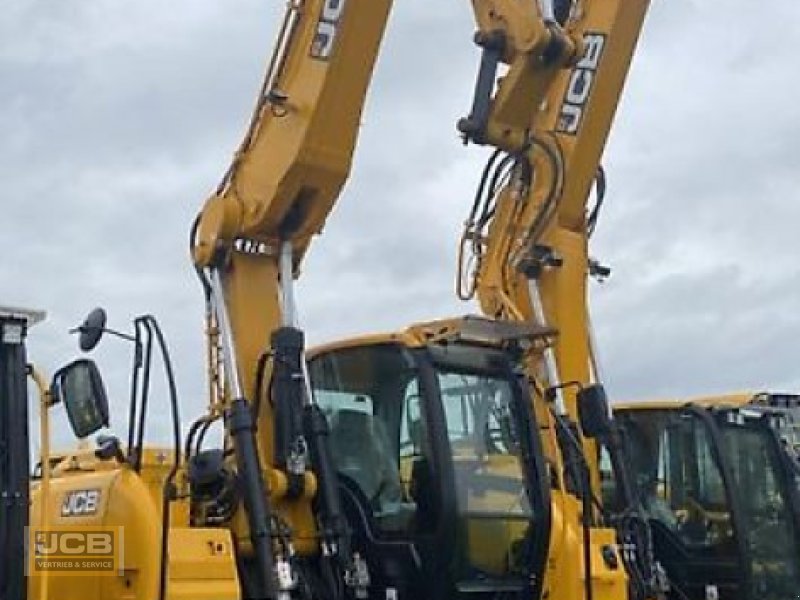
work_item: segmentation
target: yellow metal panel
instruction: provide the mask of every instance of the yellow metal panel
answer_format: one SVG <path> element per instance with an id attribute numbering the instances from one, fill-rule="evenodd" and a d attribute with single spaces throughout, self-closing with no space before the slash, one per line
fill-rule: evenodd
<path id="1" fill-rule="evenodd" d="M 585 572 L 584 568 L 580 502 L 572 496 L 559 491 L 553 491 L 553 526 L 547 572 L 545 578 L 545 597 L 561 599 L 584 598 Z M 594 597 L 600 600 L 621 600 L 627 597 L 627 576 L 617 549 L 615 539 L 616 533 L 613 529 L 599 528 L 591 528 L 592 586 Z M 606 545 L 617 553 L 618 565 L 616 569 L 610 568 L 602 559 L 602 549 Z"/>
<path id="2" fill-rule="evenodd" d="M 171 528 L 169 534 L 168 598 L 172 600 L 204 598 L 223 600 L 234 600 L 239 598 L 239 585 L 232 539 L 228 530 L 191 528 Z"/>
<path id="3" fill-rule="evenodd" d="M 240 597 L 236 582 L 221 580 L 178 580 L 180 581 L 170 582 L 170 590 L 167 596 L 168 600 L 238 600 Z"/>
<path id="4" fill-rule="evenodd" d="M 142 479 L 126 467 L 117 468 L 98 472 L 76 472 L 54 477 L 51 481 L 50 501 L 46 509 L 49 514 L 49 526 L 56 529 L 60 526 L 100 526 L 121 528 L 123 536 L 123 558 L 124 574 L 113 577 L 84 578 L 54 573 L 49 575 L 49 600 L 128 598 L 139 600 L 151 600 L 156 596 L 158 587 L 158 567 L 160 540 L 160 506 L 156 504 Z M 65 516 L 61 509 L 69 493 L 81 490 L 97 490 L 100 496 L 96 511 L 82 516 Z M 35 524 L 41 521 L 43 508 L 38 488 L 33 488 L 30 523 Z M 40 581 L 38 577 L 30 577 L 29 590 L 32 598 L 38 597 Z"/>

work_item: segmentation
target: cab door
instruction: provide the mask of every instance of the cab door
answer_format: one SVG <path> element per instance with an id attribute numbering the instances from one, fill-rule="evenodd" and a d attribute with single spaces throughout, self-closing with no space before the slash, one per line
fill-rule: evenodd
<path id="1" fill-rule="evenodd" d="M 326 416 L 330 430 L 331 456 L 339 477 L 344 510 L 353 534 L 353 548 L 367 560 L 371 583 L 370 598 L 444 598 L 446 563 L 437 548 L 448 539 L 442 528 L 442 503 L 447 496 L 447 476 L 440 472 L 440 462 L 433 456 L 429 436 L 430 408 L 425 384 L 420 379 L 414 352 L 396 344 L 378 344 L 334 350 L 314 357 L 309 364 L 310 379 L 316 401 Z"/>

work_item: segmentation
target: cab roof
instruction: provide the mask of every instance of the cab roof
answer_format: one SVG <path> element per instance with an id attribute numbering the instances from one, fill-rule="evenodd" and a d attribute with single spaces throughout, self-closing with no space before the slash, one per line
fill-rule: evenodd
<path id="1" fill-rule="evenodd" d="M 463 317 L 430 321 L 414 324 L 404 330 L 397 332 L 364 335 L 337 341 L 311 348 L 308 353 L 309 358 L 334 351 L 358 347 L 388 344 L 398 344 L 410 348 L 420 348 L 432 343 L 442 343 L 451 342 L 498 347 L 506 343 L 514 341 L 531 344 L 541 343 L 547 346 L 556 335 L 555 329 L 540 326 L 536 323 L 500 321 L 478 316 L 469 315 Z"/>
<path id="2" fill-rule="evenodd" d="M 683 398 L 674 398 L 628 401 L 613 404 L 613 409 L 617 411 L 638 410 L 662 410 L 679 409 L 689 404 L 705 408 L 739 408 L 755 402 L 769 394 L 765 392 L 761 393 L 743 391 L 738 392 Z"/>

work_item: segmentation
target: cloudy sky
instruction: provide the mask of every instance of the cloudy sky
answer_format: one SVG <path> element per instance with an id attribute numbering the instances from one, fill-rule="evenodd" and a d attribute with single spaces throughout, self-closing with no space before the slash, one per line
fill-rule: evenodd
<path id="1" fill-rule="evenodd" d="M 187 256 L 187 229 L 194 215 L 226 167 L 243 132 L 284 5 L 277 0 L 137 0 L 4 0 L 0 28 L 0 176 L 4 182 L 0 228 L 0 303 L 46 308 L 49 319 L 30 334 L 30 357 L 48 372 L 77 355 L 77 344 L 66 332 L 97 304 L 108 308 L 111 325 L 124 330 L 135 315 L 149 311 L 160 318 L 175 356 L 185 420 L 198 413 L 204 401 L 202 298 Z M 593 290 L 592 305 L 608 387 L 615 399 L 694 394 L 743 388 L 800 390 L 797 343 L 800 338 L 800 205 L 799 104 L 790 42 L 800 39 L 800 3 L 789 0 L 654 0 L 605 157 L 611 189 L 592 253 L 614 268 L 613 278 Z M 474 311 L 454 299 L 453 286 L 456 242 L 486 151 L 460 146 L 453 123 L 468 110 L 478 57 L 470 41 L 473 27 L 469 2 L 397 0 L 372 89 L 351 180 L 326 229 L 309 254 L 299 288 L 302 321 L 313 343 L 367 331 L 399 328 L 412 321 Z M 108 338 L 95 354 L 112 393 L 117 431 L 123 432 L 130 350 L 123 342 Z"/>

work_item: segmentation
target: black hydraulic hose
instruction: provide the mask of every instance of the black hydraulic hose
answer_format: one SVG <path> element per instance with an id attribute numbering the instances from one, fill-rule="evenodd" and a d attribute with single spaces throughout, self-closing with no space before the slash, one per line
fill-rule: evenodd
<path id="1" fill-rule="evenodd" d="M 194 453 L 195 446 L 194 441 L 195 438 L 198 434 L 202 427 L 204 427 L 209 420 L 209 415 L 203 415 L 192 423 L 187 433 L 187 434 L 184 446 L 184 456 L 186 461 L 189 461 Z"/>
<path id="2" fill-rule="evenodd" d="M 529 184 L 530 178 L 530 164 L 522 160 L 529 146 L 525 146 L 514 152 L 506 153 L 498 149 L 493 152 L 484 166 L 468 217 L 464 225 L 464 230 L 460 240 L 458 257 L 457 294 L 463 301 L 473 297 L 475 290 L 475 272 L 470 276 L 472 281 L 468 288 L 464 283 L 465 271 L 465 250 L 467 243 L 471 242 L 472 250 L 470 260 L 476 260 L 479 266 L 482 255 L 481 246 L 485 233 L 486 228 L 495 215 L 497 197 L 507 174 L 512 173 L 518 164 L 523 162 L 526 169 L 523 176 Z"/>
<path id="3" fill-rule="evenodd" d="M 594 234 L 605 199 L 607 188 L 607 176 L 604 168 L 601 164 L 598 168 L 595 180 L 596 198 L 596 202 L 587 219 L 587 234 L 590 238 Z"/>
<path id="4" fill-rule="evenodd" d="M 192 224 L 189 237 L 189 252 L 197 276 L 202 286 L 207 303 L 210 299 L 212 295 L 212 290 L 211 285 L 203 269 L 195 264 L 192 256 L 194 247 L 196 243 L 200 220 L 200 214 L 198 214 Z"/>
<path id="5" fill-rule="evenodd" d="M 484 201 L 480 216 L 477 222 L 477 227 L 478 231 L 482 231 L 492 219 L 496 211 L 496 199 L 501 187 L 501 184 L 510 165 L 513 171 L 513 165 L 519 158 L 513 154 L 507 154 L 495 168 L 494 172 L 491 179 L 488 192 Z"/>
<path id="6" fill-rule="evenodd" d="M 617 499 L 626 509 L 625 521 L 633 521 L 639 525 L 635 530 L 630 530 L 622 523 L 623 534 L 632 539 L 636 549 L 636 554 L 633 560 L 629 559 L 626 552 L 623 559 L 632 575 L 633 582 L 640 590 L 639 598 L 652 597 L 656 587 L 655 566 L 652 545 L 652 539 L 649 524 L 646 516 L 642 514 L 641 503 L 638 492 L 630 480 L 628 468 L 623 459 L 625 452 L 619 428 L 612 424 L 612 430 L 601 442 L 606 446 L 610 456 L 612 469 L 617 486 Z M 629 540 L 623 540 L 624 544 Z"/>
<path id="7" fill-rule="evenodd" d="M 187 463 L 192 456 L 199 454 L 203 447 L 203 443 L 206 439 L 206 435 L 213 424 L 217 422 L 218 418 L 209 414 L 201 417 L 194 422 L 189 430 L 184 446 L 184 453 Z"/>
<path id="8" fill-rule="evenodd" d="M 584 567 L 585 589 L 585 596 L 586 600 L 593 600 L 593 593 L 592 578 L 593 574 L 591 562 L 591 530 L 592 518 L 591 513 L 593 509 L 590 474 L 588 465 L 584 459 L 582 462 L 582 488 L 582 507 L 583 551 Z"/>
<path id="9" fill-rule="evenodd" d="M 264 390 L 263 381 L 267 366 L 273 355 L 271 352 L 265 352 L 260 355 L 257 365 L 256 376 L 256 386 L 253 401 L 253 419 L 257 422 L 260 415 L 261 407 L 263 402 Z M 271 381 L 267 388 L 267 393 L 269 394 L 271 390 Z"/>
<path id="10" fill-rule="evenodd" d="M 202 449 L 206 436 L 210 428 L 217 420 L 217 418 L 212 418 L 207 421 L 200 431 L 195 444 L 195 454 L 199 454 Z"/>
<path id="11" fill-rule="evenodd" d="M 475 218 L 479 211 L 479 209 L 484 202 L 486 186 L 493 168 L 494 164 L 501 155 L 503 151 L 499 150 L 495 150 L 490 157 L 487 162 L 482 173 L 480 181 L 474 198 L 473 205 L 468 218 L 468 223 L 474 223 Z"/>
<path id="12" fill-rule="evenodd" d="M 143 455 L 144 427 L 150 383 L 150 360 L 152 356 L 152 340 L 155 335 L 164 366 L 164 372 L 169 390 L 170 406 L 172 417 L 172 431 L 174 454 L 172 466 L 164 482 L 161 499 L 161 539 L 158 600 L 166 599 L 167 579 L 167 571 L 170 519 L 170 504 L 175 494 L 175 477 L 181 464 L 181 442 L 180 409 L 178 405 L 178 392 L 171 360 L 164 335 L 154 317 L 147 315 L 136 320 L 137 328 L 141 326 L 148 332 L 147 341 L 147 360 L 145 364 L 144 382 L 142 388 L 142 403 L 139 415 L 141 424 L 138 433 L 138 449 L 136 458 L 137 464 L 141 468 Z"/>
<path id="13" fill-rule="evenodd" d="M 564 183 L 563 160 L 560 147 L 556 141 L 557 152 L 552 148 L 540 140 L 532 138 L 532 145 L 539 147 L 544 153 L 547 158 L 550 165 L 557 177 L 553 180 L 548 192 L 545 200 L 530 229 L 529 239 L 535 241 L 539 236 L 543 227 L 548 221 L 552 212 L 559 200 L 562 192 Z"/>
<path id="14" fill-rule="evenodd" d="M 196 420 L 191 426 L 187 434 L 186 440 L 184 444 L 184 455 L 187 462 L 195 455 L 200 453 L 205 437 L 209 429 L 218 419 L 215 415 L 206 414 Z"/>
<path id="15" fill-rule="evenodd" d="M 158 323 L 152 316 L 145 317 L 149 327 L 154 332 L 161 354 L 169 391 L 173 429 L 174 457 L 173 464 L 164 484 L 162 492 L 162 524 L 160 570 L 159 600 L 164 600 L 166 596 L 168 549 L 170 518 L 170 504 L 175 494 L 174 480 L 180 467 L 181 461 L 180 426 L 180 420 L 177 389 L 171 360 L 165 339 Z"/>
<path id="16" fill-rule="evenodd" d="M 146 418 L 149 401 L 151 365 L 152 361 L 153 341 L 152 339 L 153 335 L 152 330 L 143 318 L 136 319 L 137 335 L 138 338 L 138 328 L 143 328 L 146 333 L 144 349 L 144 363 L 142 372 L 141 391 L 141 395 L 139 403 L 139 418 L 137 426 L 135 446 L 135 457 L 134 469 L 137 473 L 141 470 Z"/>
<path id="17" fill-rule="evenodd" d="M 135 333 L 134 344 L 135 344 L 131 383 L 127 449 L 129 462 L 136 457 L 131 454 L 134 450 L 138 405 L 138 388 L 140 373 L 142 366 L 142 358 L 143 348 L 139 328 L 135 326 Z"/>

